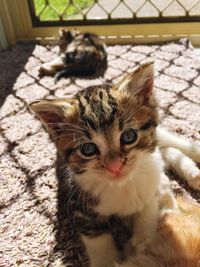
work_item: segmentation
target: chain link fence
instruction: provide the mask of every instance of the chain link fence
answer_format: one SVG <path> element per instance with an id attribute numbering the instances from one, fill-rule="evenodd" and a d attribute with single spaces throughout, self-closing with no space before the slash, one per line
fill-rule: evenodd
<path id="1" fill-rule="evenodd" d="M 113 24 L 127 24 L 173 22 L 200 22 L 200 0 L 136 0 L 138 1 L 132 0 L 28 0 L 33 26 L 59 26 L 90 25 Z"/>

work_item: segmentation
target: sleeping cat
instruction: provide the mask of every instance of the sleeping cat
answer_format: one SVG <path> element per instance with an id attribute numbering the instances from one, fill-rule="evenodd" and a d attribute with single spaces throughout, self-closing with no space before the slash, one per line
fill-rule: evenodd
<path id="1" fill-rule="evenodd" d="M 42 120 L 55 143 L 58 151 L 59 177 L 63 185 L 59 193 L 63 200 L 63 209 L 73 220 L 73 226 L 84 243 L 89 259 L 89 267 L 111 267 L 118 263 L 125 267 L 131 266 L 138 267 L 161 266 L 153 252 L 147 253 L 149 245 L 155 239 L 158 222 L 172 211 L 178 213 L 177 203 L 169 187 L 168 179 L 164 173 L 164 164 L 174 168 L 193 188 L 200 189 L 200 171 L 192 160 L 199 161 L 200 148 L 167 132 L 163 128 L 157 127 L 158 121 L 157 107 L 153 94 L 154 73 L 152 64 L 145 64 L 114 86 L 105 85 L 89 87 L 79 92 L 71 99 L 43 100 L 34 102 L 31 107 L 35 114 Z M 81 265 L 75 265 L 72 258 L 71 263 L 74 267 Z"/>
<path id="2" fill-rule="evenodd" d="M 60 53 L 58 57 L 52 61 L 47 63 L 42 64 L 39 68 L 39 72 L 41 76 L 46 75 L 55 75 L 55 82 L 57 82 L 60 78 L 73 75 L 77 76 L 98 75 L 102 73 L 105 69 L 107 65 L 107 55 L 104 43 L 100 39 L 97 35 L 88 32 L 82 33 L 76 30 L 69 31 L 61 28 L 59 33 L 60 37 L 59 43 Z"/>

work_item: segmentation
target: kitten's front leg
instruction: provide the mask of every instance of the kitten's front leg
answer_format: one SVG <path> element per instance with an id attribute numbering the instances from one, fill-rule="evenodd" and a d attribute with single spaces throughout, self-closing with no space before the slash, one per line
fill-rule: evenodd
<path id="1" fill-rule="evenodd" d="M 156 231 L 158 221 L 159 213 L 159 204 L 158 197 L 159 196 L 155 195 L 148 205 L 146 205 L 142 211 L 137 214 L 135 221 L 133 236 L 132 240 L 130 241 L 132 246 L 137 254 L 142 253 L 145 251 L 146 246 L 150 243 L 153 238 Z"/>
<path id="2" fill-rule="evenodd" d="M 155 258 L 151 255 L 146 252 L 151 248 L 152 242 L 156 235 L 156 231 L 160 218 L 168 212 L 174 211 L 177 212 L 178 206 L 171 190 L 168 177 L 162 172 L 159 186 L 157 195 L 153 198 L 151 202 L 146 206 L 136 219 L 134 234 L 133 238 L 129 246 L 134 248 L 133 251 L 135 250 L 135 255 L 129 257 L 127 262 L 126 262 L 118 267 L 163 267 L 161 263 Z"/>
<path id="3" fill-rule="evenodd" d="M 132 239 L 128 242 L 124 252 L 126 257 L 127 261 L 119 265 L 119 267 L 148 267 L 152 266 L 155 267 L 159 266 L 153 263 L 156 263 L 153 261 L 145 255 L 146 249 L 151 242 L 154 236 L 155 236 L 159 215 L 159 199 L 157 195 L 155 195 L 149 204 L 145 206 L 143 210 L 137 214 L 135 218 L 135 222 L 134 226 L 133 235 Z"/>
<path id="4" fill-rule="evenodd" d="M 89 237 L 84 235 L 80 235 L 85 245 L 88 256 L 89 257 L 90 267 L 114 267 L 115 265 L 114 261 L 117 257 L 117 250 L 116 250 L 112 236 L 109 234 L 102 234 L 102 235 L 95 237 Z"/>
<path id="5" fill-rule="evenodd" d="M 51 61 L 43 64 L 38 68 L 39 74 L 41 76 L 47 75 L 51 76 L 55 75 L 56 71 L 65 67 L 65 65 L 60 55 L 59 57 L 58 57 Z"/>
<path id="6" fill-rule="evenodd" d="M 178 206 L 175 198 L 170 186 L 169 178 L 166 176 L 164 172 L 161 175 L 161 177 L 158 189 L 159 203 L 159 216 L 162 217 L 166 212 L 170 211 L 178 211 Z"/>

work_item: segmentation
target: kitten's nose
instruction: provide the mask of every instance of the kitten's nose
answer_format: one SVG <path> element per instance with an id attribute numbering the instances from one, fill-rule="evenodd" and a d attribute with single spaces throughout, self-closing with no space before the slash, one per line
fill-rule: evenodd
<path id="1" fill-rule="evenodd" d="M 114 160 L 116 161 L 111 161 L 106 164 L 105 166 L 106 170 L 107 170 L 112 173 L 117 175 L 118 174 L 119 174 L 122 168 L 123 164 L 120 160 Z"/>

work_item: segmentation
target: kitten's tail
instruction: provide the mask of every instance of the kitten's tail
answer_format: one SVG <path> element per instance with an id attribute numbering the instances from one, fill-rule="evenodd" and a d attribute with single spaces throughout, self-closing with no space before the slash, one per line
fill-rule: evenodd
<path id="1" fill-rule="evenodd" d="M 162 147 L 170 147 L 175 148 L 179 150 L 193 160 L 197 162 L 200 162 L 200 146 L 196 144 L 192 143 L 181 137 L 175 134 L 173 134 L 169 132 L 165 129 L 159 126 L 158 128 L 157 126 L 157 133 L 156 131 L 158 143 L 162 150 Z"/>
<path id="2" fill-rule="evenodd" d="M 54 78 L 54 82 L 55 84 L 63 77 L 65 77 L 69 75 L 69 70 L 68 69 L 64 69 L 59 71 L 55 74 Z"/>

